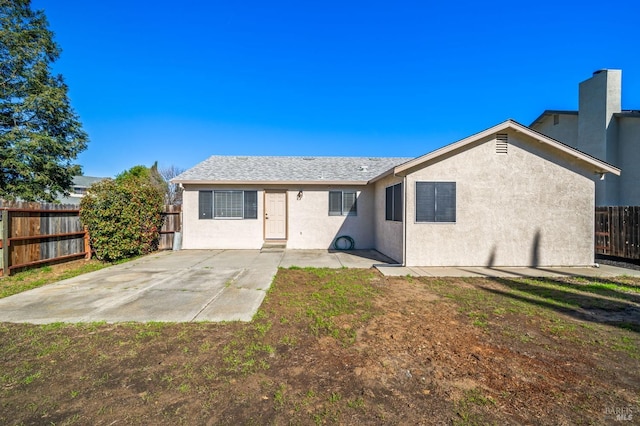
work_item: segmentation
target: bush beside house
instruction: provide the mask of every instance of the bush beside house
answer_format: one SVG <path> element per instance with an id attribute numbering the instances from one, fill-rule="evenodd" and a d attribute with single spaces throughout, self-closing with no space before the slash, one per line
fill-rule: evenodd
<path id="1" fill-rule="evenodd" d="M 82 223 L 89 228 L 90 241 L 98 259 L 108 261 L 114 261 L 134 256 L 147 254 L 157 249 L 160 229 L 162 225 L 162 215 L 165 189 L 155 177 L 152 168 L 137 166 L 119 175 L 115 180 L 108 179 L 92 185 L 90 191 L 82 200 L 80 206 L 80 215 Z"/>

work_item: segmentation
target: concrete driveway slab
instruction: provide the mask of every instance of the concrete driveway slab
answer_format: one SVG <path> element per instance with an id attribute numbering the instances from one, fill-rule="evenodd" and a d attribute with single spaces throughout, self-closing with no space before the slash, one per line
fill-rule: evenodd
<path id="1" fill-rule="evenodd" d="M 295 267 L 340 268 L 343 266 L 335 254 L 325 250 L 285 250 L 283 259 L 279 266 L 285 268 Z"/>
<path id="2" fill-rule="evenodd" d="M 250 321 L 257 310 L 270 286 L 282 257 L 283 253 L 262 253 L 258 250 L 187 250 L 171 252 L 163 252 L 11 296 L 0 300 L 0 321 L 36 323 L 69 322 L 87 322 L 156 321 L 175 322 L 198 321 Z"/>
<path id="3" fill-rule="evenodd" d="M 195 319 L 197 321 L 250 321 L 259 308 L 265 296 L 265 291 L 257 291 L 245 288 L 232 287 L 213 300 L 199 314 Z"/>
<path id="4" fill-rule="evenodd" d="M 262 253 L 258 250 L 225 250 L 220 252 L 215 256 L 209 257 L 199 264 L 200 267 L 204 269 L 229 268 L 242 269 L 247 267 L 247 265 L 251 265 L 266 253 Z M 187 252 L 191 250 L 185 250 L 181 252 Z M 281 257 L 283 253 L 279 253 Z"/>
<path id="5" fill-rule="evenodd" d="M 284 268 L 288 268 L 293 266 L 302 267 L 331 268 L 364 268 L 366 269 L 378 264 L 392 264 L 394 261 L 378 252 L 374 250 L 357 250 L 345 251 L 323 250 L 286 250 L 280 266 Z"/>
<path id="6" fill-rule="evenodd" d="M 372 250 L 337 252 L 325 250 L 300 250 L 272 251 L 246 250 L 184 250 L 162 252 L 18 294 L 0 300 L 0 321 L 36 323 L 105 321 L 110 322 L 136 321 L 141 322 L 154 321 L 177 322 L 202 321 L 250 321 L 262 302 L 279 266 L 319 267 L 340 268 L 345 267 L 368 268 L 391 260 Z"/>

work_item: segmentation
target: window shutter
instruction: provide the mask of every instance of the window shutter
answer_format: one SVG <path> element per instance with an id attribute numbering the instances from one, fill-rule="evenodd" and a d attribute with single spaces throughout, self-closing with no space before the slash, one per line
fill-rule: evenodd
<path id="1" fill-rule="evenodd" d="M 403 185 L 400 183 L 393 186 L 393 220 L 402 222 L 403 218 L 403 197 L 402 192 Z"/>
<path id="2" fill-rule="evenodd" d="M 244 219 L 257 219 L 257 191 L 244 191 Z"/>
<path id="3" fill-rule="evenodd" d="M 342 191 L 329 191 L 329 215 L 342 215 Z"/>
<path id="4" fill-rule="evenodd" d="M 394 186 L 390 186 L 385 189 L 385 219 L 389 221 L 393 220 L 394 212 L 394 205 L 393 201 L 394 195 Z"/>
<path id="5" fill-rule="evenodd" d="M 343 215 L 357 215 L 357 192 L 343 192 Z"/>
<path id="6" fill-rule="evenodd" d="M 199 219 L 212 219 L 213 206 L 213 202 L 212 191 L 199 191 Z"/>
<path id="7" fill-rule="evenodd" d="M 416 222 L 434 222 L 436 217 L 435 204 L 435 183 L 431 182 L 416 182 Z"/>

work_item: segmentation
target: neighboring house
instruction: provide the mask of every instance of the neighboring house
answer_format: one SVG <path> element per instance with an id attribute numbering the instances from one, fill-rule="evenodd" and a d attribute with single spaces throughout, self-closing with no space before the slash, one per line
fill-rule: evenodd
<path id="1" fill-rule="evenodd" d="M 70 192 L 68 196 L 60 196 L 57 201 L 58 201 L 62 204 L 80 204 L 82 198 L 86 193 L 88 188 L 93 184 L 101 181 L 107 178 L 84 176 L 74 176 L 73 180 L 73 184 L 69 191 Z"/>
<path id="2" fill-rule="evenodd" d="M 579 84 L 579 111 L 566 111 L 546 110 L 531 124 L 531 128 L 553 138 L 618 167 L 623 171 L 620 177 L 612 176 L 596 183 L 596 205 L 640 205 L 640 110 L 622 110 L 621 101 L 621 70 L 606 70 L 595 71 L 592 77 Z"/>
<path id="3" fill-rule="evenodd" d="M 617 168 L 512 121 L 508 121 L 418 158 L 260 157 L 213 156 L 172 180 L 183 185 L 183 249 L 260 249 L 266 241 L 282 241 L 289 249 L 329 249 L 338 236 L 350 235 L 359 249 L 375 249 L 400 263 L 410 266 L 540 266 L 593 264 L 594 182 L 606 173 L 620 174 Z"/>

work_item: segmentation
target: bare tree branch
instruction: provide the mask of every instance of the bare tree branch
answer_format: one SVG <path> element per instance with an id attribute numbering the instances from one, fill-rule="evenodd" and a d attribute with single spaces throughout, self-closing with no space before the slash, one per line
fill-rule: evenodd
<path id="1" fill-rule="evenodd" d="M 177 184 L 172 183 L 169 181 L 185 171 L 185 169 L 178 167 L 174 165 L 169 165 L 171 166 L 159 168 L 158 170 L 163 179 L 167 182 L 168 187 L 166 197 L 168 204 L 175 205 L 182 205 L 182 195 L 183 189 Z"/>

